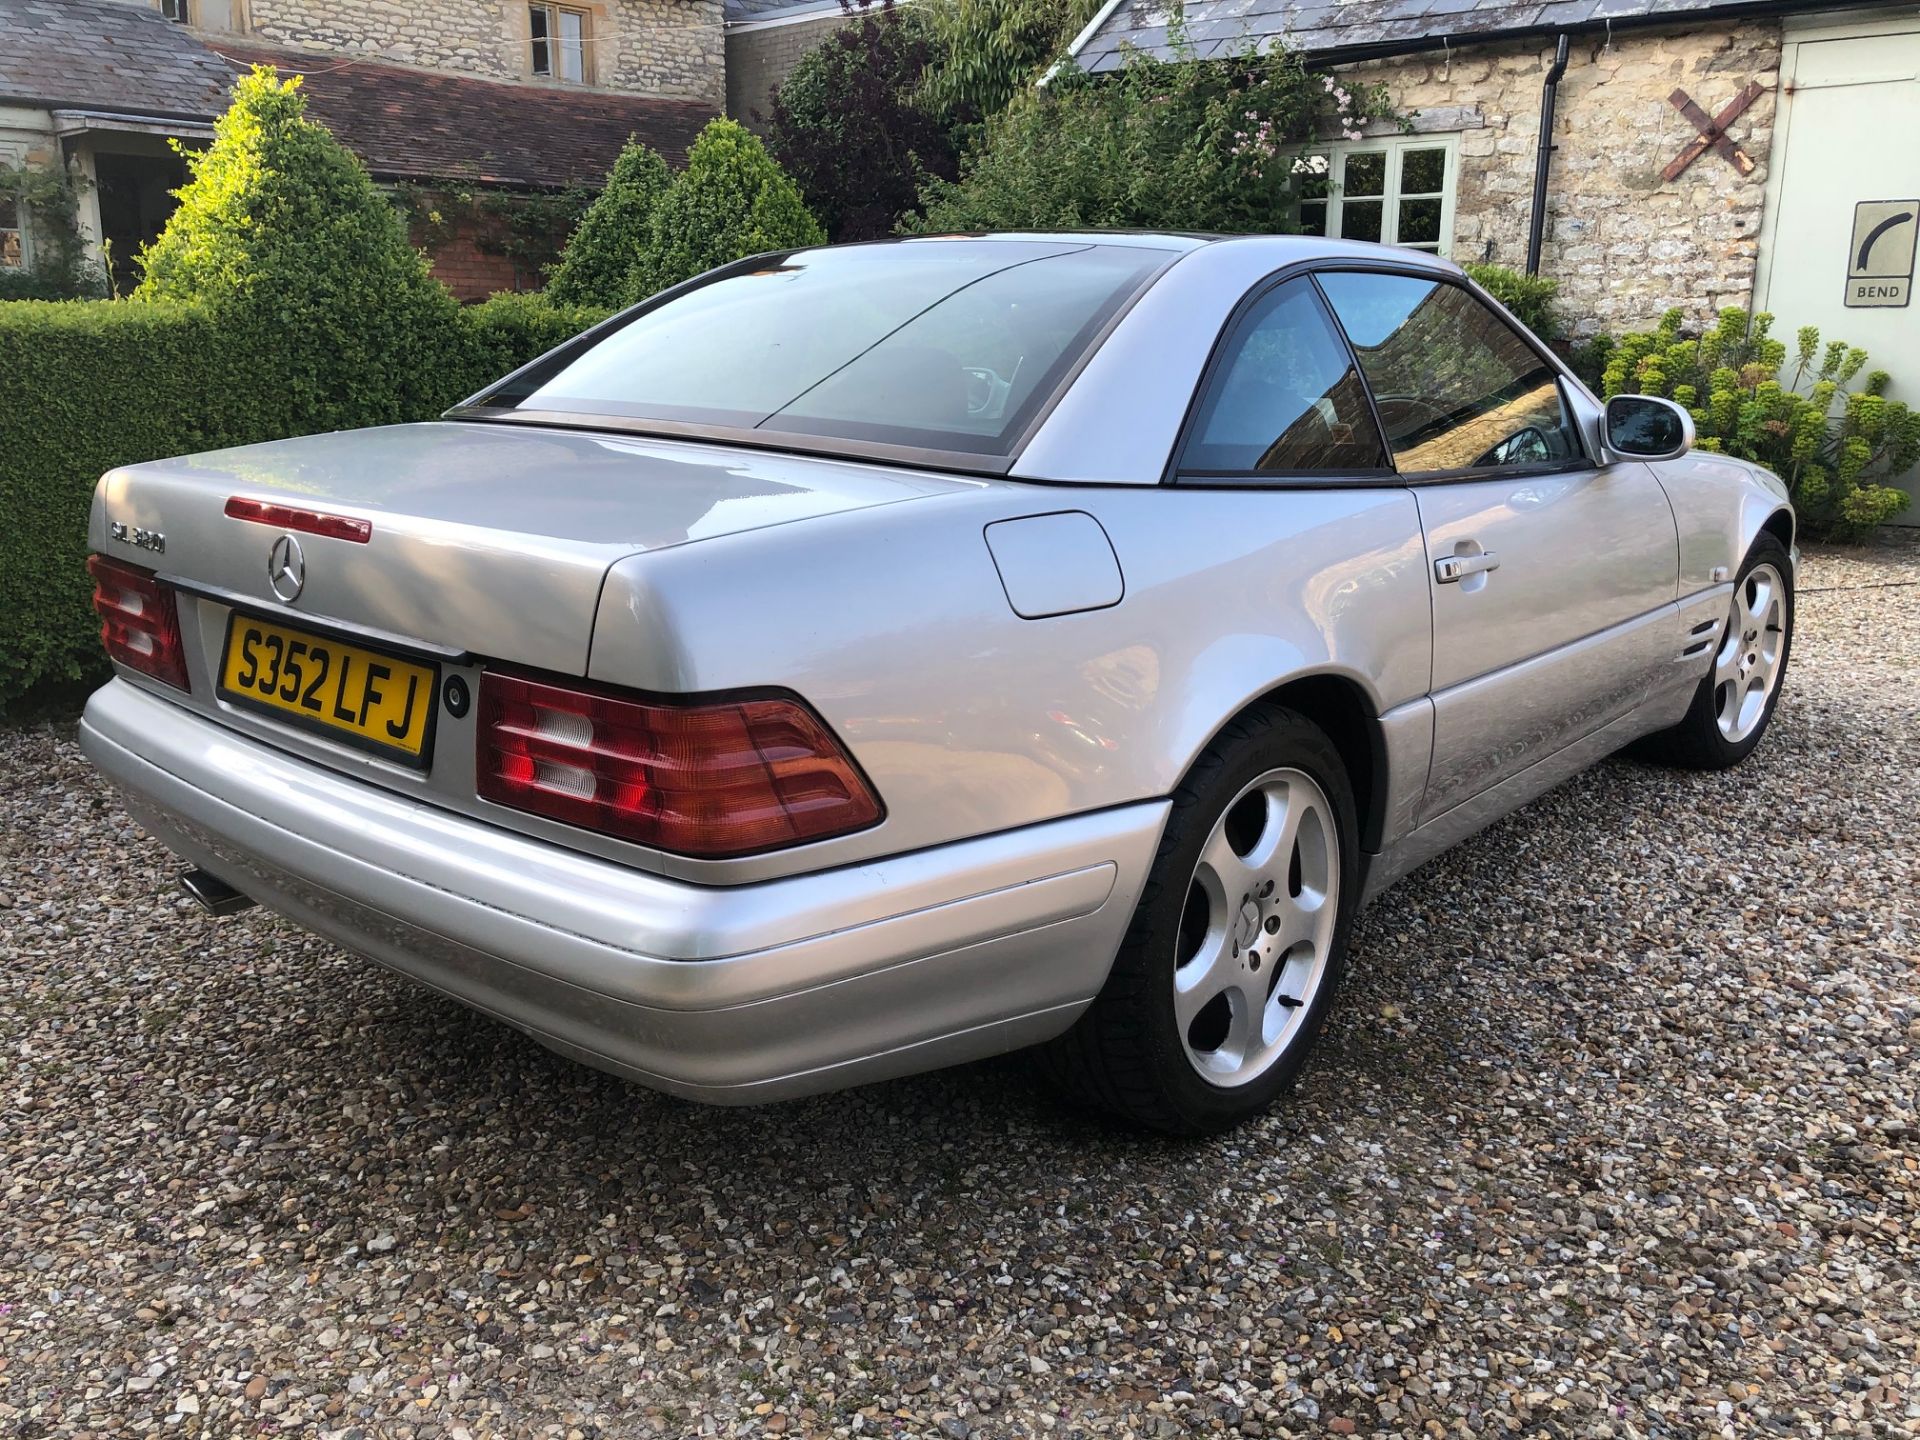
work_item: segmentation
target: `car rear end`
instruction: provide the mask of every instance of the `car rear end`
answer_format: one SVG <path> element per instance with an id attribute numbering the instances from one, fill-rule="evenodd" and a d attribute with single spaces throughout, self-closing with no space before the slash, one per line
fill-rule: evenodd
<path id="1" fill-rule="evenodd" d="M 886 794 L 806 691 L 806 653 L 720 692 L 701 690 L 670 623 L 642 612 L 650 566 L 668 554 L 725 557 L 772 533 L 804 565 L 807 537 L 883 512 L 964 500 L 977 482 L 895 465 L 567 426 L 466 421 L 311 438 L 115 470 L 99 484 L 90 528 L 96 606 L 117 677 L 89 701 L 82 744 L 148 830 L 183 858 L 204 904 L 255 902 L 588 1062 L 692 1098 L 740 1103 L 809 1093 L 1018 1048 L 1062 1031 L 1099 990 L 1152 854 L 1161 808 L 1134 805 L 889 852 Z M 619 654 L 647 656 L 648 690 L 606 674 L 594 657 L 617 634 Z M 779 605 L 778 575 L 765 577 L 764 604 Z M 831 616 L 819 616 L 818 644 L 833 645 Z"/>

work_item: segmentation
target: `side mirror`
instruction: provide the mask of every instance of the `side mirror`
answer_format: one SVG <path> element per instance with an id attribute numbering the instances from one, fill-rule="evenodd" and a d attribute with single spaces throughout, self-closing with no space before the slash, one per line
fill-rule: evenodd
<path id="1" fill-rule="evenodd" d="M 1605 404 L 1605 437 L 1608 448 L 1621 456 L 1653 461 L 1676 459 L 1686 454 L 1694 446 L 1696 434 L 1692 417 L 1683 407 L 1660 397 L 1633 394 L 1615 396 Z"/>

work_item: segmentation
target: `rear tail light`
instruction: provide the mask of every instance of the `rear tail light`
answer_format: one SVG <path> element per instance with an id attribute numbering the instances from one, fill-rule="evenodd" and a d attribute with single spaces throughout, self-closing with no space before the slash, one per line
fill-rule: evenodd
<path id="1" fill-rule="evenodd" d="M 95 582 L 93 606 L 102 618 L 101 638 L 109 658 L 183 691 L 190 691 L 173 587 L 156 578 L 152 572 L 96 554 L 88 557 L 87 570 Z"/>
<path id="2" fill-rule="evenodd" d="M 476 792 L 489 801 L 671 852 L 700 857 L 732 856 L 815 840 L 870 826 L 882 816 L 879 802 L 853 762 L 821 720 L 799 701 L 776 698 L 679 704 L 637 700 L 489 672 L 480 681 Z"/>

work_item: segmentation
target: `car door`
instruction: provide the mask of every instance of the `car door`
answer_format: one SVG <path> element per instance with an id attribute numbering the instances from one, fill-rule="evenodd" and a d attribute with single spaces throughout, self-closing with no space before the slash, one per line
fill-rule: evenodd
<path id="1" fill-rule="evenodd" d="M 1355 351 L 1400 477 L 1415 491 L 1426 543 L 1433 629 L 1434 749 L 1421 819 L 1437 817 L 1628 713 L 1645 697 L 1655 670 L 1671 656 L 1671 614 L 1677 583 L 1677 535 L 1670 507 L 1653 473 L 1642 463 L 1601 464 L 1592 457 L 1559 372 L 1532 342 L 1466 287 L 1434 273 L 1343 270 L 1316 277 Z"/>

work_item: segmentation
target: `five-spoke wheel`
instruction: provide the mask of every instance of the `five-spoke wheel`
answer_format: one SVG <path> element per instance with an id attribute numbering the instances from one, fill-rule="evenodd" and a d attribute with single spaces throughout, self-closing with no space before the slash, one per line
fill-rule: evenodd
<path id="1" fill-rule="evenodd" d="M 1745 573 L 1733 596 L 1723 640 L 1716 654 L 1713 676 L 1717 725 L 1728 742 L 1739 743 L 1756 730 L 1765 714 L 1783 668 L 1787 632 L 1786 583 L 1773 563 L 1758 563 Z"/>
<path id="2" fill-rule="evenodd" d="M 1726 622 L 1709 672 L 1700 682 L 1686 715 L 1678 724 L 1640 740 L 1633 749 L 1640 757 L 1693 769 L 1719 770 L 1741 762 L 1758 744 L 1778 702 L 1791 650 L 1794 607 L 1791 560 L 1784 543 L 1774 534 L 1763 532 L 1754 542 L 1733 585 Z"/>
<path id="3" fill-rule="evenodd" d="M 1271 769 L 1245 786 L 1214 823 L 1193 873 L 1176 940 L 1172 985 L 1175 1016 L 1187 1057 L 1202 1076 L 1219 1086 L 1242 1085 L 1264 1073 L 1302 1033 L 1302 1020 L 1326 972 L 1338 902 L 1340 870 L 1331 802 L 1313 778 L 1297 768 Z"/>
<path id="4" fill-rule="evenodd" d="M 1044 1052 L 1055 1078 L 1088 1100 L 1152 1128 L 1190 1134 L 1218 1130 L 1262 1111 L 1291 1083 L 1312 1047 L 1336 991 L 1358 885 L 1357 823 L 1349 775 L 1337 746 L 1313 721 L 1281 707 L 1257 706 L 1230 722 L 1202 754 L 1176 791 L 1151 873 L 1102 993 L 1075 1026 Z"/>

